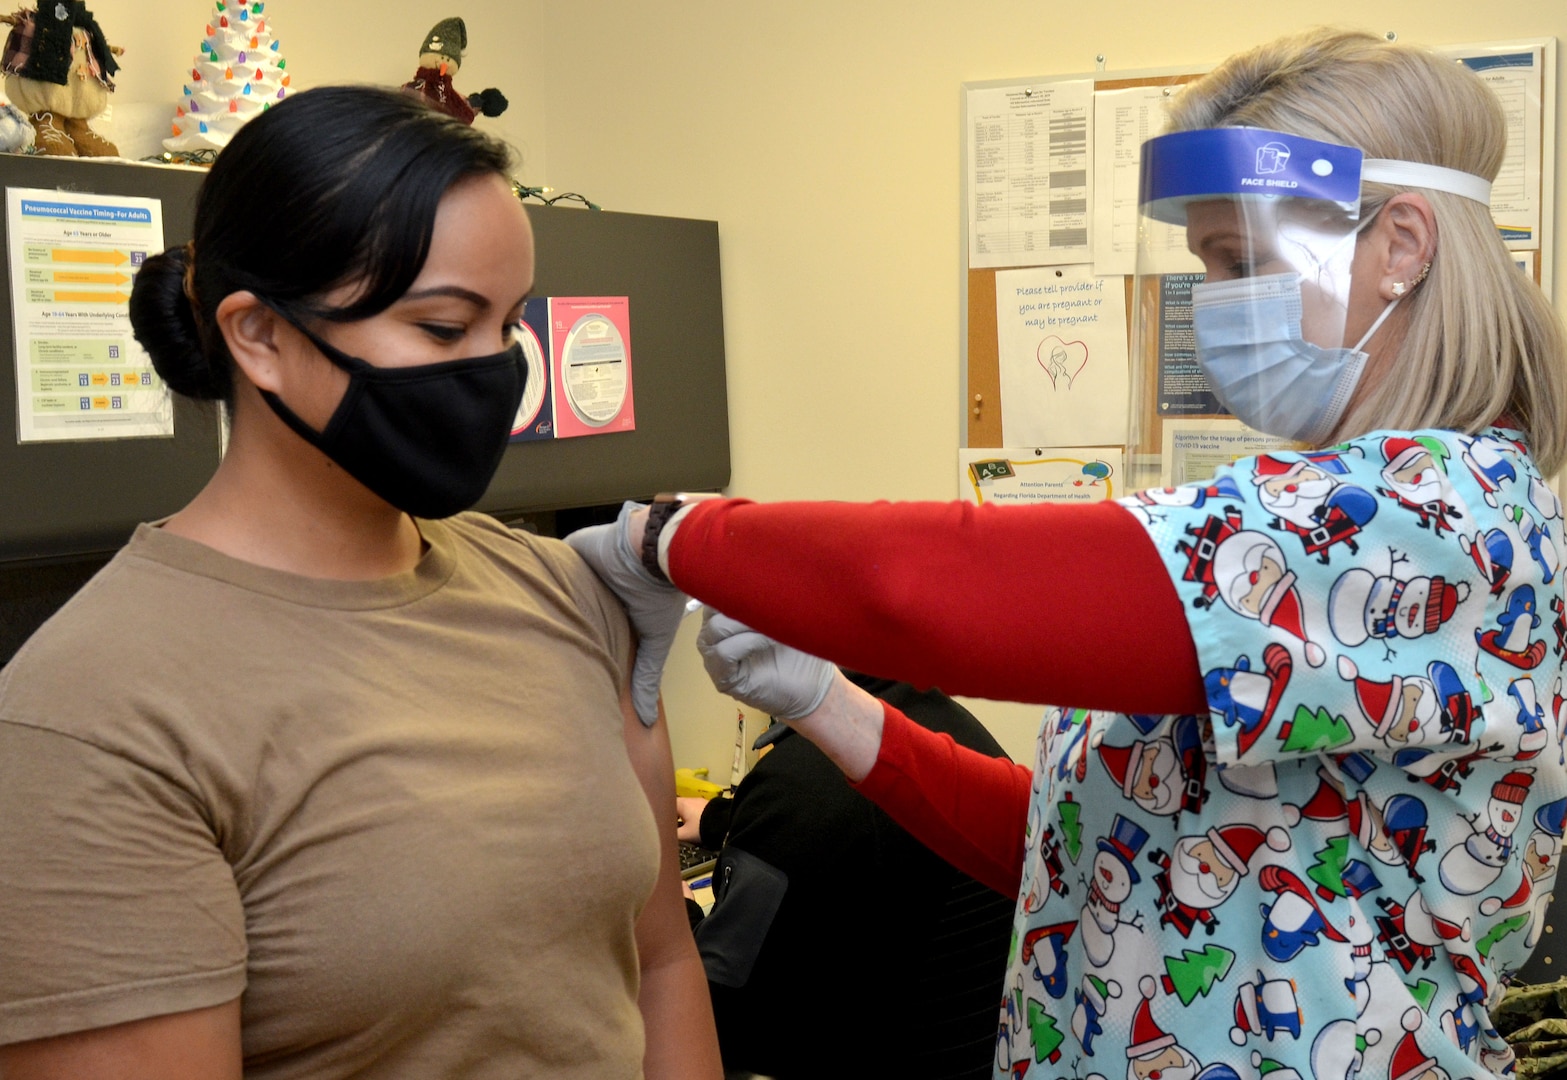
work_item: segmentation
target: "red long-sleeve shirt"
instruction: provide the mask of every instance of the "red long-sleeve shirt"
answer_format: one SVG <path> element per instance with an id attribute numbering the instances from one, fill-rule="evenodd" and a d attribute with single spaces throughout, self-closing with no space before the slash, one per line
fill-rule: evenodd
<path id="1" fill-rule="evenodd" d="M 959 503 L 750 503 L 739 499 L 699 503 L 681 522 L 668 550 L 670 577 L 687 593 L 787 644 L 860 670 L 972 696 L 1144 713 L 1201 712 L 1207 708 L 1197 657 L 1180 601 L 1149 536 L 1130 513 L 1115 503 L 997 508 Z M 1031 776 L 1028 768 L 979 755 L 923 730 L 889 707 L 878 760 L 859 788 L 921 841 L 968 874 L 1011 896 L 1018 890 Z"/>

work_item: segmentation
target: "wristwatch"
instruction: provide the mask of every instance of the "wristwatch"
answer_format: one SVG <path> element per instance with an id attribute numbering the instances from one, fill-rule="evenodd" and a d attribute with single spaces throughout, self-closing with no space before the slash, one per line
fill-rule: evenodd
<path id="1" fill-rule="evenodd" d="M 687 502 L 687 496 L 679 493 L 661 493 L 656 496 L 650 506 L 640 553 L 643 566 L 656 581 L 666 584 L 670 583 L 659 562 L 658 555 L 660 534 L 669 520 Z"/>

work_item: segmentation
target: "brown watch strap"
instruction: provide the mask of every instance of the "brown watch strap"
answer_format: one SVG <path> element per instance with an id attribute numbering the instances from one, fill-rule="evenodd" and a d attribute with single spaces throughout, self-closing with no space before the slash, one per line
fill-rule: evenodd
<path id="1" fill-rule="evenodd" d="M 644 533 L 640 555 L 643 566 L 655 580 L 668 584 L 669 580 L 659 563 L 658 552 L 660 534 L 670 518 L 685 504 L 684 496 L 660 494 L 651 505 Z"/>

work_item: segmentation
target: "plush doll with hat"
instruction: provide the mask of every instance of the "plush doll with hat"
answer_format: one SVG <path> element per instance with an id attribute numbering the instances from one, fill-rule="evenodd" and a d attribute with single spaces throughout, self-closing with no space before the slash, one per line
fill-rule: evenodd
<path id="1" fill-rule="evenodd" d="M 413 79 L 403 87 L 422 96 L 438 109 L 468 124 L 472 124 L 477 112 L 489 117 L 500 116 L 510 104 L 498 89 L 492 88 L 464 97 L 455 90 L 452 81 L 460 69 L 467 42 L 465 23 L 462 18 L 452 17 L 439 21 L 426 37 L 421 47 L 418 68 Z"/>
<path id="2" fill-rule="evenodd" d="M 87 122 L 106 111 L 122 48 L 110 46 L 84 0 L 42 0 L 37 9 L 22 9 L 11 15 L 0 15 L 0 21 L 13 27 L 4 48 L 5 90 L 11 101 L 31 117 L 39 151 L 50 156 L 118 157 L 117 147 L 91 130 Z"/>

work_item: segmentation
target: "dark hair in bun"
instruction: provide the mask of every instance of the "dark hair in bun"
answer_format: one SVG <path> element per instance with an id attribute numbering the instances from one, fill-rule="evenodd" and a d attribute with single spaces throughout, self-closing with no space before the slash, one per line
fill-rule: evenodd
<path id="1" fill-rule="evenodd" d="M 190 261 L 188 248 L 178 246 L 148 259 L 139 271 L 130 297 L 129 314 L 137 339 L 148 352 L 159 375 L 177 393 L 193 399 L 231 401 L 233 388 L 231 363 L 210 363 L 193 308 L 185 292 L 185 280 Z"/>
<path id="2" fill-rule="evenodd" d="M 224 296 L 249 290 L 294 320 L 355 321 L 382 312 L 407 291 L 427 259 L 439 202 L 455 181 L 481 173 L 508 174 L 512 159 L 505 145 L 433 109 L 411 94 L 371 87 L 333 85 L 298 93 L 244 126 L 217 159 L 198 196 L 192 246 L 168 250 L 147 261 L 136 277 L 129 308 L 133 329 L 159 374 L 175 392 L 197 399 L 233 401 L 233 363 L 214 315 Z M 331 310 L 320 303 L 322 295 L 352 282 L 360 286 L 349 306 Z"/>

